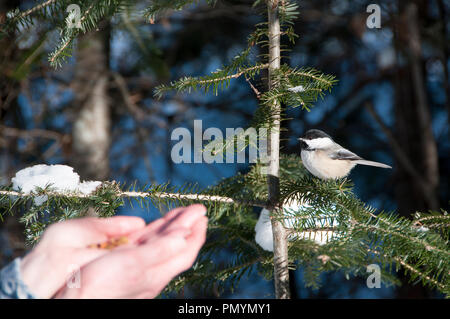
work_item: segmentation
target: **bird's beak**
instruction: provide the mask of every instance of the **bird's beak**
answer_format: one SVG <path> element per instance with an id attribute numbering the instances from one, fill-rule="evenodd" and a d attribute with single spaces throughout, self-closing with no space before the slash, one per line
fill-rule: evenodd
<path id="1" fill-rule="evenodd" d="M 309 148 L 308 142 L 307 144 L 305 141 L 306 140 L 302 138 L 298 138 L 299 142 L 300 140 L 300 145 L 301 149 L 308 150 Z"/>

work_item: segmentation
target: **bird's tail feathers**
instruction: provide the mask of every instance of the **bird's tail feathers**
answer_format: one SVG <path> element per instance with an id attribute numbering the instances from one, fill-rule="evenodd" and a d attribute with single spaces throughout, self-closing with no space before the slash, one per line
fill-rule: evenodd
<path id="1" fill-rule="evenodd" d="M 392 168 L 391 166 L 381 163 L 372 161 L 364 160 L 356 160 L 355 162 L 358 164 L 372 166 L 384 168 Z"/>

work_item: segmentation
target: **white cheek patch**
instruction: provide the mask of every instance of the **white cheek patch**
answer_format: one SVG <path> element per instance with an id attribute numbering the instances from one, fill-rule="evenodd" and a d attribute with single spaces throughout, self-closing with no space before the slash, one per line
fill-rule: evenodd
<path id="1" fill-rule="evenodd" d="M 324 137 L 322 138 L 318 138 L 311 140 L 304 140 L 308 145 L 310 148 L 315 149 L 322 149 L 327 148 L 333 145 L 333 141 L 329 138 L 328 137 Z"/>

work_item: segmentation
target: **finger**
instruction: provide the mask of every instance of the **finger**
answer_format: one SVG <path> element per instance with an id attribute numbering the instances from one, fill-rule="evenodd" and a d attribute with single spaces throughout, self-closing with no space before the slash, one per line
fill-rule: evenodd
<path id="1" fill-rule="evenodd" d="M 179 228 L 173 228 L 169 231 L 162 232 L 158 233 L 147 233 L 141 236 L 136 242 L 136 244 L 141 245 L 147 245 L 151 243 L 154 245 L 155 244 L 154 242 L 161 239 L 159 238 L 162 236 L 177 236 L 181 237 L 185 239 L 191 234 L 191 229 L 182 227 L 177 227 Z"/>
<path id="2" fill-rule="evenodd" d="M 186 207 L 185 206 L 181 206 L 173 209 L 166 213 L 163 217 L 165 220 L 169 221 L 186 209 Z"/>
<path id="3" fill-rule="evenodd" d="M 192 204 L 194 205 L 187 206 L 187 209 L 195 211 L 200 214 L 204 216 L 207 212 L 207 208 L 202 204 Z"/>
<path id="4" fill-rule="evenodd" d="M 197 204 L 186 207 L 179 207 L 172 210 L 163 217 L 153 222 L 146 226 L 146 228 L 130 236 L 130 242 L 137 243 L 143 240 L 149 241 L 151 237 L 155 233 L 170 231 L 177 228 L 190 228 L 195 222 L 196 218 L 204 215 L 206 211 L 206 207 Z"/>
<path id="5" fill-rule="evenodd" d="M 110 237 L 125 235 L 145 228 L 145 222 L 142 218 L 134 216 L 116 216 L 108 218 L 94 218 L 92 221 L 92 225 L 97 231 L 101 232 Z"/>
<path id="6" fill-rule="evenodd" d="M 200 214 L 205 215 L 206 213 L 206 208 L 204 205 L 198 204 L 194 204 L 189 206 L 183 207 L 179 207 L 172 210 L 167 213 L 164 217 L 165 220 L 171 221 L 186 211 L 195 211 Z"/>
<path id="7" fill-rule="evenodd" d="M 179 207 L 170 211 L 162 217 L 150 223 L 143 229 L 138 232 L 136 232 L 130 236 L 130 242 L 136 243 L 140 241 L 142 236 L 148 237 L 159 232 L 169 223 L 177 216 L 185 210 L 185 207 Z"/>
<path id="8" fill-rule="evenodd" d="M 138 243 L 140 240 L 142 236 L 150 236 L 150 234 L 157 234 L 160 229 L 168 222 L 162 218 L 160 218 L 150 223 L 144 228 L 131 234 L 128 236 L 130 243 Z"/>
<path id="9" fill-rule="evenodd" d="M 69 245 L 75 247 L 82 247 L 86 245 L 101 241 L 106 240 L 110 237 L 121 236 L 126 235 L 132 232 L 145 228 L 145 222 L 142 218 L 130 216 L 114 216 L 116 217 L 104 218 L 100 218 L 88 217 L 69 220 L 51 225 L 45 232 L 41 242 L 44 244 L 47 242 L 52 243 L 56 241 L 61 245 Z"/>
<path id="10" fill-rule="evenodd" d="M 130 298 L 135 296 L 146 290 L 148 285 L 144 276 L 146 270 L 152 268 L 154 264 L 161 260 L 167 260 L 180 253 L 186 248 L 186 241 L 183 236 L 171 234 L 170 236 L 160 236 L 154 245 L 144 245 L 114 250 L 82 266 L 81 271 L 81 279 L 82 293 L 84 298 Z M 73 289 L 64 289 L 64 294 L 59 295 L 71 298 L 78 297 Z M 157 287 L 160 291 L 164 286 Z M 159 279 L 163 279 L 161 275 Z"/>
<path id="11" fill-rule="evenodd" d="M 176 217 L 182 213 L 186 208 L 187 207 L 178 207 L 168 212 L 167 214 L 160 218 L 148 224 L 144 229 L 137 233 L 133 234 L 133 239 L 138 240 L 141 236 L 150 234 L 151 233 L 156 233 L 160 231 L 167 225 Z"/>
<path id="12" fill-rule="evenodd" d="M 151 243 L 144 240 L 139 246 L 127 249 L 125 248 L 121 251 L 119 249 L 111 253 L 122 254 L 121 259 L 126 260 L 130 267 L 139 267 L 141 270 L 164 261 L 172 258 L 186 249 L 187 242 L 186 238 L 188 233 L 190 233 L 190 229 L 178 228 L 169 233 L 162 235 L 163 234 L 156 235 L 156 238 L 152 238 Z"/>
<path id="13" fill-rule="evenodd" d="M 206 208 L 202 205 L 192 205 L 187 207 L 182 211 L 172 218 L 170 222 L 163 226 L 160 231 L 164 231 L 179 227 L 190 228 L 194 225 L 198 219 L 204 216 L 206 212 Z"/>
<path id="14" fill-rule="evenodd" d="M 187 242 L 186 247 L 181 253 L 160 263 L 147 273 L 145 274 L 150 278 L 156 274 L 160 274 L 169 280 L 170 280 L 178 274 L 187 270 L 192 266 L 200 250 L 206 239 L 207 221 L 208 223 L 207 217 L 201 217 L 198 221 L 191 229 L 191 234 L 186 238 Z"/>
<path id="15" fill-rule="evenodd" d="M 206 240 L 207 228 L 208 223 L 208 219 L 206 216 L 202 216 L 197 220 L 195 225 L 191 228 L 191 232 L 189 236 L 186 237 L 188 244 L 198 248 L 198 250 L 199 250 Z"/>
<path id="16" fill-rule="evenodd" d="M 70 252 L 73 259 L 74 260 L 76 260 L 76 265 L 80 268 L 85 265 L 96 259 L 101 257 L 110 252 L 109 250 L 103 249 L 93 249 L 82 247 L 78 248 L 74 248 L 74 250 Z"/>

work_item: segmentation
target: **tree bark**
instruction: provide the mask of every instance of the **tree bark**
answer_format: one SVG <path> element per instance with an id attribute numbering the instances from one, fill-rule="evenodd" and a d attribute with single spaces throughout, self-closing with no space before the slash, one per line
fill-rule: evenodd
<path id="1" fill-rule="evenodd" d="M 421 49 L 420 26 L 419 12 L 415 3 L 409 3 L 404 7 L 400 26 L 402 29 L 397 34 L 398 48 L 404 48 L 403 52 L 407 58 L 408 64 L 404 67 L 397 67 L 396 94 L 396 101 L 395 106 L 397 135 L 398 143 L 403 146 L 407 158 L 409 158 L 416 171 L 420 172 L 421 178 L 412 175 L 405 169 L 399 169 L 398 178 L 397 194 L 400 214 L 408 216 L 415 211 L 437 210 L 440 206 L 438 196 L 439 178 L 438 155 L 436 142 L 433 136 L 431 114 L 426 91 Z"/>
<path id="2" fill-rule="evenodd" d="M 395 136 L 397 144 L 401 146 L 406 159 L 410 162 L 411 169 L 404 165 L 397 155 L 398 168 L 396 174 L 396 196 L 398 204 L 398 210 L 401 215 L 409 217 L 416 211 L 426 212 L 430 210 L 436 210 L 440 207 L 438 194 L 439 178 L 438 155 L 436 141 L 433 135 L 431 112 L 426 89 L 426 77 L 422 54 L 420 29 L 423 29 L 421 17 L 426 15 L 427 2 L 423 0 L 405 2 L 399 1 L 400 19 L 395 31 L 395 43 L 397 52 L 404 57 L 407 63 L 402 64 L 398 63 L 396 68 L 395 89 Z M 397 298 L 424 298 L 429 297 L 429 292 L 421 286 L 408 284 L 402 275 L 403 286 L 397 290 Z M 418 173 L 412 175 L 411 170 Z"/>
<path id="3" fill-rule="evenodd" d="M 17 127 L 23 127 L 23 118 L 21 110 L 18 104 L 18 96 L 20 91 L 21 85 L 20 81 L 15 79 L 11 75 L 12 71 L 17 68 L 22 58 L 22 51 L 18 48 L 17 43 L 16 32 L 11 31 L 3 36 L 0 41 L 0 125 L 9 120 Z M 14 258 L 22 256 L 26 253 L 26 249 L 24 231 L 24 225 L 20 223 L 17 217 L 7 213 L 0 222 L 0 269 Z M 2 136 L 3 132 L 0 129 L 0 135 L 3 140 L 2 146 L 0 149 L 0 181 L 10 181 L 10 180 L 18 166 L 18 142 L 17 138 L 8 137 Z M 0 24 L 6 22 L 6 13 L 20 6 L 20 2 L 15 0 L 7 0 L 0 2 Z"/>
<path id="4" fill-rule="evenodd" d="M 273 239 L 274 249 L 274 274 L 275 294 L 277 299 L 286 299 L 290 298 L 289 283 L 288 256 L 287 239 L 285 229 L 280 221 L 272 218 Z M 278 111 L 272 119 L 272 127 L 269 134 L 268 147 L 269 164 L 268 169 L 268 192 L 269 202 L 275 207 L 279 207 L 279 197 L 280 193 L 279 184 L 279 154 L 280 132 L 280 105 L 277 101 L 272 107 Z M 267 0 L 268 12 L 269 44 L 269 68 L 268 85 L 269 89 L 273 88 L 276 84 L 273 76 L 273 72 L 280 67 L 280 26 L 278 14 L 278 0 Z M 277 215 L 277 208 L 273 208 L 272 213 Z"/>

